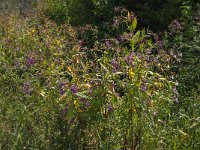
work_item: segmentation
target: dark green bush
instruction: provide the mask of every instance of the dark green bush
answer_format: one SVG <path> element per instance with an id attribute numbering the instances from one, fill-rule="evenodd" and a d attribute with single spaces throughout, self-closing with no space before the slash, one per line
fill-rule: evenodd
<path id="1" fill-rule="evenodd" d="M 148 27 L 155 32 L 166 30 L 168 26 L 172 20 L 181 16 L 181 10 L 180 8 L 181 4 L 181 0 L 139 0 L 129 0 L 128 3 L 128 10 L 130 10 L 136 13 L 136 14 L 139 18 L 139 26 L 146 27 Z"/>
<path id="2" fill-rule="evenodd" d="M 43 4 L 41 4 L 42 6 L 42 10 L 45 14 L 47 16 L 51 19 L 55 21 L 59 24 L 67 22 L 71 22 L 69 23 L 76 26 L 78 25 L 82 25 L 85 24 L 92 23 L 94 18 L 93 19 L 93 14 L 94 8 L 93 3 L 90 1 L 92 0 L 44 0 Z"/>

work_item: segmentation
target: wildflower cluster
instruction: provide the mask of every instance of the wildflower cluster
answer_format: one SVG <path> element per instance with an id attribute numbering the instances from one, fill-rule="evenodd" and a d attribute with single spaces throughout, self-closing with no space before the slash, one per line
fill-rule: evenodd
<path id="1" fill-rule="evenodd" d="M 144 126 L 160 126 L 160 119 L 163 123 L 167 117 L 166 111 L 173 103 L 174 96 L 178 96 L 176 90 L 172 88 L 174 83 L 164 75 L 160 73 L 158 62 L 163 58 L 162 55 L 153 53 L 154 48 L 162 50 L 162 42 L 157 48 L 152 42 L 150 34 L 144 30 L 140 30 L 136 31 L 137 23 L 137 19 L 134 14 L 128 13 L 128 17 L 126 17 L 126 23 L 128 30 L 116 36 L 94 42 L 93 46 L 87 46 L 87 40 L 76 38 L 81 34 L 68 24 L 64 24 L 59 26 L 46 18 L 34 17 L 24 21 L 20 24 L 11 17 L 3 26 L 5 34 L 0 38 L 1 42 L 0 48 L 1 68 L 1 75 L 0 80 L 3 84 L 12 82 L 18 88 L 12 89 L 10 84 L 5 84 L 12 94 L 19 99 L 19 108 L 22 104 L 27 105 L 19 110 L 15 110 L 11 110 L 14 115 L 16 111 L 21 111 L 17 114 L 29 113 L 22 119 L 18 116 L 21 128 L 26 128 L 29 137 L 28 142 L 24 141 L 24 145 L 28 146 L 30 142 L 39 143 L 43 140 L 54 145 L 54 139 L 58 142 L 56 148 L 60 145 L 68 147 L 77 145 L 77 143 L 93 147 L 98 147 L 99 143 L 99 136 L 104 139 L 105 145 L 110 145 L 112 150 L 115 146 L 130 147 L 137 137 L 141 139 L 145 144 L 151 135 L 152 143 L 154 142 L 155 134 L 147 135 L 150 131 Z M 15 132 L 18 137 L 22 136 L 21 130 Z M 140 135 L 141 130 L 145 136 L 143 140 Z M 34 135 L 43 135 L 35 138 Z M 97 130 L 102 133 L 98 135 Z M 11 128 L 10 130 L 6 132 L 12 132 Z"/>

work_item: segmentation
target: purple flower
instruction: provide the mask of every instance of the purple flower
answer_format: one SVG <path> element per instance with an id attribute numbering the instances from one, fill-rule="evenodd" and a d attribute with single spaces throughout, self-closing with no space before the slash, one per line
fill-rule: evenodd
<path id="1" fill-rule="evenodd" d="M 87 108 L 91 105 L 90 101 L 86 101 L 85 104 L 86 109 Z"/>
<path id="2" fill-rule="evenodd" d="M 125 62 L 128 64 L 126 65 L 131 65 L 133 62 L 135 53 L 133 51 L 129 56 L 125 57 Z"/>
<path id="3" fill-rule="evenodd" d="M 150 68 L 148 67 L 150 66 L 148 62 L 146 64 L 146 68 Z"/>
<path id="4" fill-rule="evenodd" d="M 77 87 L 75 84 L 72 84 L 70 88 L 71 92 L 73 93 L 77 93 L 78 92 Z"/>
<path id="5" fill-rule="evenodd" d="M 86 100 L 88 99 L 82 98 L 81 97 L 80 101 L 83 105 L 84 103 L 85 108 L 87 108 L 91 105 L 90 101 Z"/>
<path id="6" fill-rule="evenodd" d="M 118 35 L 117 38 L 117 39 L 119 42 L 120 43 L 124 42 L 125 39 L 124 38 L 122 35 Z"/>
<path id="7" fill-rule="evenodd" d="M 143 80 L 144 83 L 148 83 L 148 80 L 146 79 Z"/>
<path id="8" fill-rule="evenodd" d="M 150 62 L 150 58 L 149 55 L 146 55 L 146 61 L 149 62 Z"/>
<path id="9" fill-rule="evenodd" d="M 112 88 L 115 88 L 116 85 L 114 81 L 112 81 L 111 84 L 112 84 Z"/>
<path id="10" fill-rule="evenodd" d="M 61 88 L 60 90 L 60 94 L 63 95 L 64 95 L 65 91 L 65 89 Z"/>
<path id="11" fill-rule="evenodd" d="M 137 57 L 141 60 L 143 56 L 142 55 L 141 53 L 137 53 Z"/>
<path id="12" fill-rule="evenodd" d="M 130 18 L 128 18 L 130 21 L 131 22 L 134 20 L 135 16 L 135 15 L 132 11 L 130 14 Z"/>
<path id="13" fill-rule="evenodd" d="M 28 95 L 30 95 L 33 89 L 32 90 L 30 82 L 25 82 L 23 86 L 23 90 L 25 94 L 26 93 Z"/>
<path id="14" fill-rule="evenodd" d="M 175 97 L 174 99 L 174 103 L 177 104 L 179 103 L 178 97 Z"/>
<path id="15" fill-rule="evenodd" d="M 28 66 L 31 66 L 35 64 L 35 59 L 32 57 L 28 57 L 26 61 Z"/>
<path id="16" fill-rule="evenodd" d="M 91 96 L 93 92 L 93 89 L 91 88 L 88 89 L 88 94 Z"/>
<path id="17" fill-rule="evenodd" d="M 120 70 L 120 66 L 118 62 L 116 60 L 112 60 L 111 62 L 113 73 L 115 73 Z"/>
<path id="18" fill-rule="evenodd" d="M 159 48 L 163 48 L 164 44 L 165 43 L 161 40 L 157 41 L 157 44 Z"/>
<path id="19" fill-rule="evenodd" d="M 107 48 L 109 49 L 111 46 L 110 47 L 110 42 L 111 41 L 107 40 L 105 42 Z"/>
<path id="20" fill-rule="evenodd" d="M 108 105 L 108 112 L 112 112 L 113 110 L 113 106 L 111 102 L 109 102 Z"/>
<path id="21" fill-rule="evenodd" d="M 179 31 L 183 29 L 183 27 L 179 21 L 178 20 L 174 20 L 170 25 L 169 27 L 172 33 L 177 33 L 175 32 Z"/>
<path id="22" fill-rule="evenodd" d="M 160 62 L 159 61 L 159 57 L 156 57 L 155 60 L 156 63 Z"/>
<path id="23" fill-rule="evenodd" d="M 174 94 L 178 95 L 178 90 L 175 88 L 177 87 L 173 88 L 173 90 Z"/>
<path id="24" fill-rule="evenodd" d="M 146 86 L 142 86 L 141 89 L 143 92 L 147 91 L 147 87 Z"/>
<path id="25" fill-rule="evenodd" d="M 61 95 L 63 95 L 65 92 L 65 83 L 61 81 L 59 83 L 59 90 Z"/>
<path id="26" fill-rule="evenodd" d="M 63 88 L 61 87 L 65 86 L 65 83 L 61 81 L 59 83 L 59 88 Z"/>
<path id="27" fill-rule="evenodd" d="M 137 66 L 134 64 L 132 64 L 131 67 L 134 68 Z"/>

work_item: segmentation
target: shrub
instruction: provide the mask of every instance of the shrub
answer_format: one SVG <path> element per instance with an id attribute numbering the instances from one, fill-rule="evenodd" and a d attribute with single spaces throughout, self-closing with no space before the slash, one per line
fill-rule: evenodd
<path id="1" fill-rule="evenodd" d="M 164 0 L 166 1 L 160 0 L 150 0 L 146 1 L 144 0 L 140 1 L 134 0 L 128 0 L 128 10 L 130 10 L 136 13 L 136 14 L 139 18 L 139 26 L 144 27 L 148 27 L 155 32 L 160 32 L 167 29 L 168 25 L 175 19 L 180 17 L 181 15 L 181 10 L 180 8 L 182 0 Z"/>
<path id="2" fill-rule="evenodd" d="M 73 25 L 76 26 L 94 22 L 93 21 L 93 12 L 94 8 L 92 2 L 89 0 L 66 0 L 45 0 L 44 2 L 40 2 L 40 6 L 39 6 L 40 8 L 44 13 L 47 16 L 51 19 L 55 21 L 56 23 L 61 24 L 68 22 Z M 40 7 L 41 5 L 42 7 Z"/>

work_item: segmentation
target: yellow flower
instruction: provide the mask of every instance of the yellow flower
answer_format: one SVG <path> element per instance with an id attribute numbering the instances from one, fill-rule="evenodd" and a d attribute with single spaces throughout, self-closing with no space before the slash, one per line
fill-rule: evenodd
<path id="1" fill-rule="evenodd" d="M 37 30 L 33 29 L 31 31 L 32 33 L 36 33 L 34 32 Z"/>
<path id="2" fill-rule="evenodd" d="M 67 67 L 67 70 L 71 73 L 72 73 L 72 69 L 69 65 L 69 67 Z"/>
<path id="3" fill-rule="evenodd" d="M 56 40 L 56 44 L 59 45 L 60 45 L 60 40 Z"/>
<path id="4" fill-rule="evenodd" d="M 74 100 L 74 105 L 77 110 L 78 106 L 79 105 L 78 100 Z"/>
<path id="5" fill-rule="evenodd" d="M 81 87 L 89 89 L 91 86 L 90 84 L 82 84 Z"/>
<path id="6" fill-rule="evenodd" d="M 133 78 L 134 75 L 133 68 L 130 68 L 128 72 L 130 78 Z"/>

